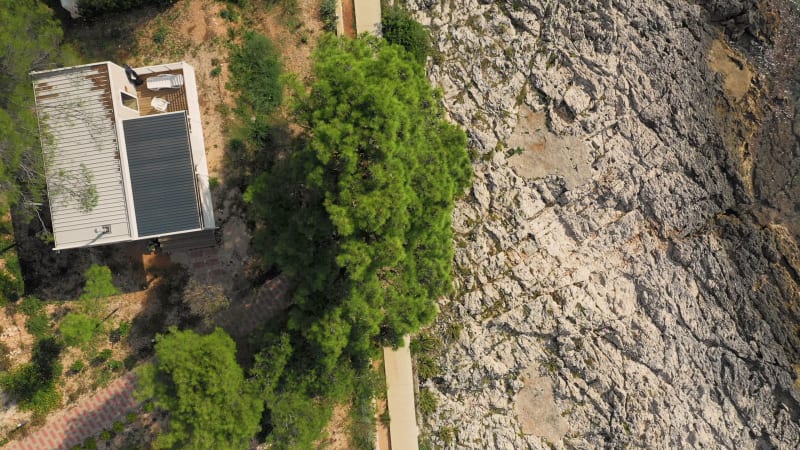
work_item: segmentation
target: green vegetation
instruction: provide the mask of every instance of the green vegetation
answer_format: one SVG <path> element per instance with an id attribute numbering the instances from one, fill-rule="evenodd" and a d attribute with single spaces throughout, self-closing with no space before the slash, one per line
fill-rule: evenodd
<path id="1" fill-rule="evenodd" d="M 32 70 L 48 68 L 50 64 L 60 59 L 59 44 L 62 38 L 62 32 L 57 21 L 53 19 L 51 10 L 43 3 L 35 0 L 0 0 L 0 59 L 0 90 L 3 94 L 0 98 L 0 217 L 5 214 L 10 204 L 19 201 L 39 201 L 43 190 L 41 158 L 38 148 L 37 120 L 33 108 L 33 94 L 28 72 Z M 24 189 L 20 189 L 20 183 L 24 184 Z"/>
<path id="2" fill-rule="evenodd" d="M 383 343 L 399 344 L 402 336 L 433 320 L 436 299 L 451 289 L 452 236 L 450 219 L 454 199 L 469 182 L 470 170 L 463 132 L 444 121 L 437 92 L 429 86 L 423 67 L 402 48 L 367 36 L 354 41 L 324 36 L 314 56 L 315 81 L 308 96 L 300 98 L 299 121 L 309 132 L 307 144 L 276 160 L 250 186 L 245 196 L 254 217 L 260 224 L 253 243 L 267 266 L 278 266 L 297 288 L 284 335 L 269 339 L 259 359 L 270 364 L 255 364 L 254 376 L 270 381 L 262 391 L 267 410 L 265 422 L 273 429 L 269 439 L 277 448 L 303 448 L 318 436 L 323 411 L 328 415 L 331 403 L 354 397 L 354 381 L 370 372 L 369 363 Z M 314 405 L 320 417 L 280 414 L 284 402 L 300 407 Z"/>
<path id="3" fill-rule="evenodd" d="M 175 3 L 178 0 L 78 0 L 78 6 L 79 12 L 83 18 L 90 19 L 96 18 L 107 13 L 123 11 L 153 5 L 151 6 L 165 7 Z"/>
<path id="4" fill-rule="evenodd" d="M 320 7 L 320 17 L 323 23 L 323 29 L 328 32 L 335 32 L 336 30 L 338 16 L 336 14 L 336 10 L 337 0 L 322 0 Z"/>
<path id="5" fill-rule="evenodd" d="M 44 302 L 33 296 L 22 299 L 18 306 L 19 310 L 27 316 L 26 325 L 26 329 L 37 339 L 43 339 L 49 337 L 52 333 L 51 325 L 44 308 Z"/>
<path id="6" fill-rule="evenodd" d="M 421 65 L 425 63 L 427 57 L 431 52 L 431 47 L 429 33 L 419 22 L 415 21 L 409 12 L 398 6 L 383 8 L 382 21 L 382 33 L 387 42 L 401 46 L 414 56 Z"/>
<path id="7" fill-rule="evenodd" d="M 418 404 L 420 412 L 423 416 L 427 416 L 431 414 L 436 410 L 438 403 L 437 399 L 431 391 L 427 389 L 420 389 L 419 394 Z"/>
<path id="8" fill-rule="evenodd" d="M 70 372 L 74 373 L 78 373 L 83 371 L 86 367 L 85 363 L 81 360 L 75 360 L 70 366 Z"/>
<path id="9" fill-rule="evenodd" d="M 244 373 L 235 361 L 235 345 L 232 339 L 219 328 L 209 335 L 199 335 L 191 331 L 182 331 L 172 328 L 168 334 L 156 336 L 155 361 L 141 368 L 137 396 L 142 399 L 153 399 L 156 407 L 170 414 L 168 429 L 155 440 L 153 448 L 221 449 L 237 449 L 247 447 L 247 442 L 258 430 L 263 404 L 253 397 L 250 386 L 244 379 Z"/>
<path id="10" fill-rule="evenodd" d="M 230 57 L 230 72 L 236 75 L 231 80 L 231 87 L 239 93 L 239 113 L 247 120 L 254 116 L 257 120 L 266 119 L 282 101 L 283 87 L 280 77 L 282 66 L 277 51 L 272 43 L 265 37 L 257 33 L 249 32 L 243 36 L 242 45 L 232 49 Z"/>
<path id="11" fill-rule="evenodd" d="M 36 342 L 33 352 L 31 362 L 21 365 L 8 372 L 0 374 L 0 387 L 18 401 L 21 408 L 32 411 L 36 417 L 42 418 L 61 403 L 61 397 L 56 385 L 63 369 L 58 361 L 62 348 L 53 338 L 47 338 Z"/>
<path id="12" fill-rule="evenodd" d="M 65 344 L 69 346 L 83 346 L 90 342 L 99 330 L 100 324 L 99 320 L 83 314 L 73 313 L 69 313 L 62 321 L 60 325 L 59 330 L 63 338 Z"/>
<path id="13" fill-rule="evenodd" d="M 112 279 L 112 273 L 108 267 L 95 264 L 92 264 L 85 273 L 86 281 L 83 294 L 79 298 L 83 309 L 85 313 L 95 317 L 105 309 L 101 299 L 121 293 L 114 285 Z"/>

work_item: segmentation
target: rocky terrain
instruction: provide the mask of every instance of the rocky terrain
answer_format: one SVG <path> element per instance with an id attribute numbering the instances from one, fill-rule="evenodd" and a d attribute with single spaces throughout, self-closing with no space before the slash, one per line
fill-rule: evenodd
<path id="1" fill-rule="evenodd" d="M 788 0 L 508 0 L 409 0 L 417 18 L 431 27 L 436 53 L 430 66 L 430 79 L 442 87 L 449 116 L 467 129 L 475 156 L 475 185 L 455 210 L 457 293 L 442 303 L 440 320 L 434 327 L 448 343 L 439 356 L 442 374 L 419 382 L 438 399 L 437 410 L 425 418 L 424 432 L 434 448 L 670 448 L 800 449 L 800 253 L 798 249 L 800 185 L 800 115 L 794 109 L 799 96 L 797 69 L 800 22 Z"/>

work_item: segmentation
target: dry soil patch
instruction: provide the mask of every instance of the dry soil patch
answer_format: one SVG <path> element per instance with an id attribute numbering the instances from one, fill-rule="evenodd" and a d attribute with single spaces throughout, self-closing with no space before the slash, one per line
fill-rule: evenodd
<path id="1" fill-rule="evenodd" d="M 509 160 L 509 165 L 521 176 L 527 178 L 539 178 L 551 175 L 560 176 L 565 182 L 567 188 L 572 189 L 590 180 L 592 173 L 591 165 L 592 161 L 589 149 L 583 140 L 574 136 L 559 136 L 552 133 L 548 130 L 545 112 L 535 112 L 526 107 L 521 107 L 516 128 L 507 143 L 513 153 Z"/>
<path id="2" fill-rule="evenodd" d="M 514 399 L 514 408 L 522 429 L 524 433 L 542 437 L 551 443 L 555 443 L 564 437 L 569 429 L 569 425 L 559 412 L 554 400 L 552 382 L 550 378 L 537 376 L 537 368 L 531 366 L 523 374 L 521 378 L 525 386 L 517 393 Z"/>

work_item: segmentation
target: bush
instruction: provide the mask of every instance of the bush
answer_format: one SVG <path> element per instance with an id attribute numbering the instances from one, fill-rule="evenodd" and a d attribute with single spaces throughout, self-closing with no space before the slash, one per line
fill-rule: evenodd
<path id="1" fill-rule="evenodd" d="M 414 20 L 410 13 L 398 7 L 392 7 L 384 10 L 382 21 L 382 33 L 387 42 L 401 46 L 414 56 L 417 61 L 424 64 L 431 51 L 431 47 L 429 34 L 425 27 L 418 22 Z"/>
<path id="2" fill-rule="evenodd" d="M 121 338 L 127 336 L 130 332 L 131 326 L 130 322 L 124 321 L 119 324 L 117 328 L 113 330 L 109 333 L 109 340 L 112 342 L 120 342 Z"/>
<path id="3" fill-rule="evenodd" d="M 96 334 L 100 325 L 100 321 L 83 314 L 70 313 L 63 319 L 59 328 L 65 343 L 69 346 L 81 346 L 87 344 Z"/>
<path id="4" fill-rule="evenodd" d="M 241 46 L 232 48 L 230 61 L 231 85 L 239 93 L 240 112 L 248 119 L 251 114 L 257 118 L 269 115 L 282 103 L 283 85 L 280 79 L 282 65 L 279 58 L 279 54 L 269 39 L 262 35 L 248 31 L 245 35 Z"/>
<path id="5" fill-rule="evenodd" d="M 86 450 L 96 450 L 97 448 L 97 443 L 95 438 L 94 437 L 90 437 L 85 440 L 83 444 L 83 448 Z"/>
<path id="6" fill-rule="evenodd" d="M 135 412 L 130 412 L 126 414 L 126 423 L 130 424 L 134 422 L 138 418 L 138 414 Z"/>
<path id="7" fill-rule="evenodd" d="M 99 300 L 120 293 L 120 291 L 113 285 L 112 274 L 108 267 L 95 264 L 92 264 L 85 273 L 86 282 L 84 287 L 84 291 L 79 300 L 80 300 L 86 313 L 90 315 L 97 315 L 103 310 Z"/>
<path id="8" fill-rule="evenodd" d="M 44 311 L 45 303 L 39 299 L 31 296 L 32 297 L 27 297 L 20 301 L 17 307 L 19 311 L 20 311 L 29 317 L 34 316 Z"/>
<path id="9" fill-rule="evenodd" d="M 43 339 L 51 335 L 51 325 L 46 315 L 43 312 L 29 317 L 26 321 L 26 330 L 38 339 Z"/>
<path id="10" fill-rule="evenodd" d="M 98 365 L 103 363 L 109 360 L 113 354 L 111 349 L 103 349 L 93 360 L 93 364 Z"/>
<path id="11" fill-rule="evenodd" d="M 70 367 L 70 372 L 74 373 L 78 373 L 82 371 L 83 371 L 86 366 L 84 362 L 80 360 L 75 360 Z"/>
<path id="12" fill-rule="evenodd" d="M 8 301 L 13 301 L 19 298 L 19 296 L 22 291 L 21 284 L 18 280 L 13 278 L 2 270 L 0 270 L 0 304 L 4 304 Z"/>
<path id="13" fill-rule="evenodd" d="M 124 429 L 124 425 L 122 422 L 118 421 L 115 421 L 113 425 L 113 431 L 116 433 L 121 433 Z"/>
<path id="14" fill-rule="evenodd" d="M 52 338 L 39 340 L 33 350 L 31 362 L 20 366 L 11 371 L 0 375 L 0 387 L 16 399 L 22 409 L 33 411 L 35 415 L 41 417 L 59 405 L 61 399 L 60 394 L 56 387 L 56 382 L 61 374 L 62 368 L 58 361 L 61 350 L 61 346 Z"/>
<path id="15" fill-rule="evenodd" d="M 336 14 L 336 6 L 337 0 L 323 0 L 320 6 L 320 16 L 323 23 L 323 29 L 328 32 L 335 32 L 337 23 L 338 16 Z"/>
<path id="16" fill-rule="evenodd" d="M 122 361 L 116 360 L 111 360 L 109 361 L 108 362 L 108 368 L 113 371 L 120 371 L 123 369 L 124 365 Z"/>
<path id="17" fill-rule="evenodd" d="M 431 414 L 437 409 L 438 403 L 436 397 L 427 389 L 420 389 L 418 403 L 419 408 L 420 412 L 423 416 L 427 416 Z"/>
<path id="18" fill-rule="evenodd" d="M 165 7 L 175 3 L 178 0 L 78 0 L 78 9 L 82 17 L 89 19 L 96 18 L 107 13 L 122 11 L 138 8 L 145 6 L 152 6 Z"/>
<path id="19" fill-rule="evenodd" d="M 7 371 L 11 366 L 11 361 L 9 357 L 9 350 L 8 346 L 4 343 L 0 341 L 0 371 Z"/>
<path id="20" fill-rule="evenodd" d="M 113 433 L 109 430 L 103 430 L 100 434 L 99 436 L 101 440 L 107 441 L 113 438 Z"/>

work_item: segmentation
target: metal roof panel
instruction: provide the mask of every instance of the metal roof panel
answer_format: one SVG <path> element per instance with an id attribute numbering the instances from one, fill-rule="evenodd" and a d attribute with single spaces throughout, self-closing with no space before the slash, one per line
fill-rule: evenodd
<path id="1" fill-rule="evenodd" d="M 140 237 L 158 236 L 177 232 L 193 230 L 201 228 L 195 173 L 192 157 L 186 113 L 182 112 L 152 115 L 123 121 L 124 137 L 130 174 L 137 228 Z"/>

